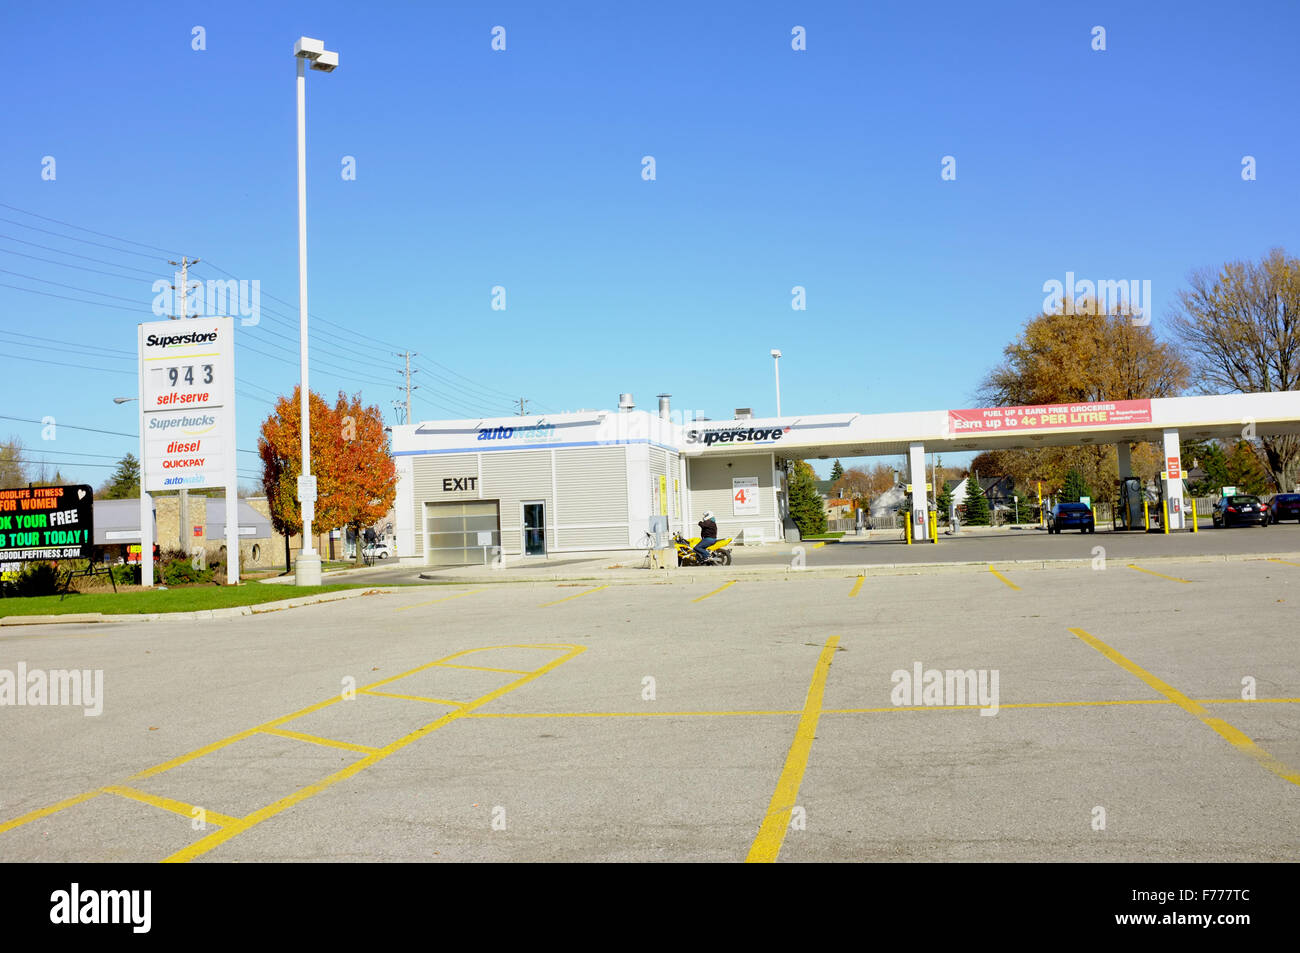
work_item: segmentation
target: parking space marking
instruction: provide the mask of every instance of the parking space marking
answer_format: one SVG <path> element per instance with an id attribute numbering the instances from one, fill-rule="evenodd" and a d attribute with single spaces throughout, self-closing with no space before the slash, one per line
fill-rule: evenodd
<path id="1" fill-rule="evenodd" d="M 690 601 L 697 602 L 702 601 L 723 591 L 736 583 L 739 580 L 731 580 L 715 590 Z"/>
<path id="2" fill-rule="evenodd" d="M 849 593 L 849 597 L 857 597 L 865 581 L 865 576 L 859 576 L 855 582 Z"/>
<path id="3" fill-rule="evenodd" d="M 104 793 L 110 793 L 170 812 L 192 820 L 201 815 L 195 814 L 196 806 L 129 787 L 112 784 L 101 789 Z M 223 827 L 229 826 L 238 822 L 236 818 L 201 808 L 196 809 L 201 811 L 204 821 Z"/>
<path id="4" fill-rule="evenodd" d="M 524 670 L 520 670 L 479 666 L 463 665 L 459 665 L 447 663 L 440 663 L 439 667 L 498 673 L 513 674 L 529 674 Z"/>
<path id="5" fill-rule="evenodd" d="M 381 692 L 364 689 L 359 689 L 357 693 L 382 698 L 390 698 L 459 707 L 463 707 L 468 702 L 395 693 Z"/>
<path id="6" fill-rule="evenodd" d="M 1127 568 L 1171 581 L 1184 584 L 1191 584 L 1191 581 L 1177 577 L 1170 576 L 1142 568 L 1134 564 L 1127 564 Z"/>
<path id="7" fill-rule="evenodd" d="M 1291 562 L 1289 561 L 1276 558 L 1268 558 L 1268 561 L 1274 562 L 1286 565 L 1300 567 L 1300 563 Z"/>
<path id="8" fill-rule="evenodd" d="M 1080 628 L 1069 628 L 1071 633 L 1120 667 L 1129 672 L 1187 712 L 1197 718 L 1238 749 L 1250 755 L 1264 767 L 1281 778 L 1300 787 L 1300 773 L 1277 760 L 1242 732 L 1222 719 L 1214 717 L 1209 711 L 1091 634 Z"/>
<path id="9" fill-rule="evenodd" d="M 28 823 L 51 815 L 89 800 L 99 795 L 102 791 L 96 790 L 77 795 L 43 808 L 32 811 L 6 822 L 0 824 L 0 834 Z"/>
<path id="10" fill-rule="evenodd" d="M 608 588 L 608 584 L 592 588 L 579 593 L 550 602 L 542 604 L 538 607 L 547 607 L 552 606 L 574 599 Z"/>
<path id="11" fill-rule="evenodd" d="M 746 859 L 746 863 L 771 863 L 776 861 L 789 825 L 807 763 L 821 710 L 827 676 L 839 641 L 839 636 L 830 636 L 827 641 L 816 664 L 793 742 L 762 823 Z"/>
<path id="12" fill-rule="evenodd" d="M 378 750 L 372 746 L 337 740 L 310 734 L 291 731 L 279 728 L 266 728 L 262 733 L 269 734 L 323 746 L 364 753 L 369 753 Z"/>
<path id="13" fill-rule="evenodd" d="M 383 696 L 375 688 L 425 671 L 436 666 L 473 653 L 505 648 L 560 652 L 564 654 L 490 692 L 466 703 L 438 703 L 455 705 L 453 710 L 377 749 L 362 752 L 363 746 L 280 729 L 281 725 L 345 700 L 343 694 L 335 695 L 287 715 L 237 733 L 130 776 L 130 782 L 150 778 L 263 732 L 299 741 L 357 750 L 365 756 L 319 780 L 240 818 L 204 809 L 207 817 L 220 828 L 165 858 L 163 862 L 188 862 L 267 819 L 368 768 L 419 739 L 559 667 L 586 650 L 586 646 L 549 643 L 533 645 L 514 643 L 463 650 L 363 687 L 356 691 Z M 112 785 L 80 794 L 0 824 L 0 834 L 84 802 L 103 793 L 111 793 L 191 818 L 193 806 L 124 785 Z M 414 700 L 435 701 L 407 696 L 393 695 Z"/>
<path id="14" fill-rule="evenodd" d="M 988 566 L 988 571 L 1013 590 L 1020 591 L 1020 587 L 1016 584 L 1012 582 L 990 564 Z"/>
<path id="15" fill-rule="evenodd" d="M 406 606 L 395 607 L 393 611 L 405 611 L 416 608 L 460 598 L 480 592 L 485 590 L 473 590 L 422 602 Z"/>

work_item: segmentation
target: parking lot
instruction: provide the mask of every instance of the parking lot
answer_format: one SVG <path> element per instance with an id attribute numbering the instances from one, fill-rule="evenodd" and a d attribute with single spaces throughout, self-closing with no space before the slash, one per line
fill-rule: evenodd
<path id="1" fill-rule="evenodd" d="M 977 572 L 730 579 L 719 569 L 715 586 L 562 584 L 416 588 L 266 615 L 206 622 L 39 626 L 0 635 L 0 668 L 103 670 L 103 714 L 89 718 L 77 707 L 8 707 L 0 751 L 0 859 L 13 860 L 253 861 L 258 860 L 1285 860 L 1300 848 L 1300 655 L 1295 650 L 1300 555 L 1289 558 L 1152 564 L 1109 559 L 1105 569 L 984 567 Z M 954 698 L 947 671 L 971 673 L 971 697 Z M 930 669 L 945 683 L 932 693 Z"/>

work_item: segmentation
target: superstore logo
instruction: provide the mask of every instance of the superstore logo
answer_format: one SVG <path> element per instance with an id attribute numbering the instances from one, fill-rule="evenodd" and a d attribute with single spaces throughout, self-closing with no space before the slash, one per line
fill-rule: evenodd
<path id="1" fill-rule="evenodd" d="M 215 342 L 218 337 L 218 332 L 214 330 L 208 332 L 194 331 L 178 335 L 170 335 L 160 336 L 151 334 L 146 337 L 146 345 L 150 347 L 169 347 L 173 346 L 199 344 Z"/>
<path id="2" fill-rule="evenodd" d="M 707 447 L 717 443 L 733 443 L 777 441 L 790 429 L 789 427 L 755 428 L 751 427 L 711 431 L 689 430 L 686 434 L 687 444 L 703 442 Z"/>

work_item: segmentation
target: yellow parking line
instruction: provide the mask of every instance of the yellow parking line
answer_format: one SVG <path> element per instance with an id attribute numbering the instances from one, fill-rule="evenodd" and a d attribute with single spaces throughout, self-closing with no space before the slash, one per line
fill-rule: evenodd
<path id="1" fill-rule="evenodd" d="M 802 710 L 689 710 L 683 711 L 557 712 L 474 712 L 464 716 L 471 719 L 615 718 L 692 717 L 777 716 L 800 715 Z M 1029 709 L 1147 705 L 1168 705 L 1173 703 L 1167 698 L 1064 701 L 1021 703 L 1000 703 L 999 709 Z M 863 708 L 821 709 L 823 715 L 892 713 L 897 712 L 949 711 L 978 710 L 985 706 L 973 705 L 889 706 Z M 1278 698 L 1274 699 L 1198 699 L 1197 704 L 1241 703 L 1245 704 L 1268 703 L 1299 704 L 1300 698 Z"/>
<path id="2" fill-rule="evenodd" d="M 823 547 L 826 545 L 826 541 L 818 542 L 811 547 L 811 549 L 818 549 Z"/>
<path id="3" fill-rule="evenodd" d="M 339 782 L 350 778 L 414 742 L 461 718 L 472 709 L 485 705 L 551 671 L 586 650 L 585 646 L 573 645 L 565 655 L 475 700 L 464 707 L 445 714 L 436 720 L 402 736 L 393 742 L 317 782 L 306 786 L 240 819 L 237 824 L 212 833 L 166 858 L 164 862 L 187 862 L 210 851 L 219 845 L 284 810 L 310 798 Z"/>
<path id="4" fill-rule="evenodd" d="M 855 582 L 849 594 L 849 597 L 856 597 L 859 593 L 865 581 L 865 576 L 859 576 Z"/>
<path id="5" fill-rule="evenodd" d="M 484 591 L 485 590 L 471 590 L 469 591 L 414 604 L 406 606 L 397 607 L 392 611 L 405 611 L 411 609 L 430 605 L 459 598 Z"/>
<path id="6" fill-rule="evenodd" d="M 736 580 L 731 580 L 715 590 L 704 595 L 691 600 L 693 602 L 698 602 L 708 598 L 721 592 L 733 585 L 738 581 Z"/>
<path id="7" fill-rule="evenodd" d="M 547 607 L 555 605 L 574 599 L 608 588 L 608 585 L 603 585 L 586 590 L 577 594 L 550 602 L 542 604 L 538 607 Z"/>
<path id="8" fill-rule="evenodd" d="M 1179 583 L 1188 584 L 1192 583 L 1188 580 L 1170 576 L 1142 568 L 1134 564 L 1128 564 L 1127 568 L 1144 573 Z"/>
<path id="9" fill-rule="evenodd" d="M 1290 562 L 1290 561 L 1274 558 L 1268 558 L 1268 561 L 1270 561 L 1287 565 L 1300 567 L 1300 563 Z"/>
<path id="10" fill-rule="evenodd" d="M 1217 718 L 1200 705 L 1083 629 L 1069 628 L 1071 633 L 1120 667 L 1131 673 L 1184 710 L 1196 717 L 1235 747 L 1250 755 L 1264 767 L 1281 778 L 1300 787 L 1300 773 L 1280 762 L 1239 730 L 1222 719 Z"/>
<path id="11" fill-rule="evenodd" d="M 169 798 L 159 796 L 125 786 L 111 785 L 100 789 L 106 793 L 110 793 L 158 808 L 193 820 L 198 815 L 194 813 L 196 806 Z M 237 818 L 199 807 L 205 822 L 209 822 L 221 827 L 226 827 L 239 823 Z"/>
<path id="12" fill-rule="evenodd" d="M 96 790 L 77 795 L 43 808 L 38 809 L 13 819 L 0 825 L 0 834 L 30 822 L 46 817 L 58 812 L 89 800 L 99 795 L 100 791 Z"/>
<path id="13" fill-rule="evenodd" d="M 439 663 L 439 667 L 444 667 L 488 672 L 518 674 L 528 674 L 529 671 L 500 668 L 485 667 L 481 666 L 460 665 L 445 663 Z"/>
<path id="14" fill-rule="evenodd" d="M 1020 587 L 1011 581 L 998 571 L 990 564 L 988 567 L 989 572 L 996 576 L 1000 580 L 1013 590 L 1019 591 Z"/>
<path id="15" fill-rule="evenodd" d="M 377 697 L 398 699 L 445 705 L 453 707 L 463 707 L 467 702 L 420 696 L 394 693 L 380 692 L 361 688 L 358 693 Z"/>
<path id="16" fill-rule="evenodd" d="M 827 641 L 816 664 L 796 733 L 775 790 L 757 835 L 746 858 L 747 863 L 776 862 L 789 824 L 811 748 L 821 710 L 827 676 L 839 640 L 839 636 L 831 636 Z"/>
<path id="17" fill-rule="evenodd" d="M 266 728 L 262 733 L 269 734 L 323 746 L 364 753 L 368 753 L 376 751 L 375 747 L 327 738 L 311 734 L 296 732 L 278 728 Z"/>

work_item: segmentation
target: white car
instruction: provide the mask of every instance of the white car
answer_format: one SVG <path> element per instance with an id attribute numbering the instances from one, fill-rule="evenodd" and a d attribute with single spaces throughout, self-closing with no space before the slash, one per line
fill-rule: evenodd
<path id="1" fill-rule="evenodd" d="M 363 555 L 373 559 L 385 559 L 395 554 L 392 547 L 388 542 L 381 542 L 365 546 L 363 550 Z"/>

